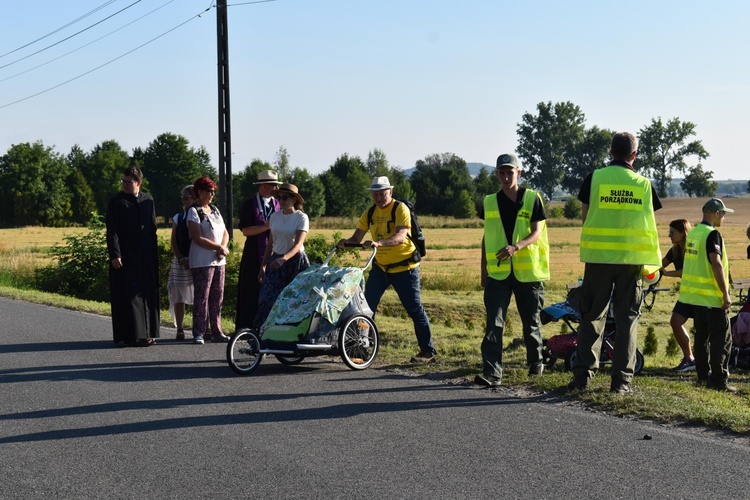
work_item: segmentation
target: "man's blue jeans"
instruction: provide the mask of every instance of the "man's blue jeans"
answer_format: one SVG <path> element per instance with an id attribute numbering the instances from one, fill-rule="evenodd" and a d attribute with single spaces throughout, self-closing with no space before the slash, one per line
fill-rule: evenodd
<path id="1" fill-rule="evenodd" d="M 410 270 L 394 273 L 387 273 L 377 266 L 373 265 L 366 284 L 365 297 L 371 309 L 375 312 L 384 293 L 388 287 L 392 285 L 407 313 L 413 321 L 415 332 L 421 351 L 436 354 L 432 339 L 429 320 L 421 302 L 419 267 Z"/>

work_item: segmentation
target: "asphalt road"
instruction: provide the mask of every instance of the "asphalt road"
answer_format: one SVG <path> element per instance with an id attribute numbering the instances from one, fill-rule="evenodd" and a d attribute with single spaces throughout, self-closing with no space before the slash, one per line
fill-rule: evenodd
<path id="1" fill-rule="evenodd" d="M 748 498 L 750 479 L 750 441 L 612 417 L 585 410 L 554 395 L 527 396 L 509 389 L 481 390 L 466 384 L 452 384 L 391 370 L 350 371 L 340 360 L 321 358 L 288 368 L 268 357 L 250 377 L 235 376 L 225 361 L 225 345 L 180 343 L 173 340 L 173 330 L 163 329 L 164 340 L 149 348 L 115 348 L 111 341 L 111 319 L 0 298 L 0 498 L 595 498 Z"/>

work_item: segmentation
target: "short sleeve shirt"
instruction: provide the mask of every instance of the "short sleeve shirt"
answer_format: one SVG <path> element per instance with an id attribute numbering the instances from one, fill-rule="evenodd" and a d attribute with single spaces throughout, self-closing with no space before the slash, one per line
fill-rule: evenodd
<path id="1" fill-rule="evenodd" d="M 372 217 L 372 225 L 368 225 L 368 216 L 369 208 L 361 215 L 356 228 L 365 232 L 370 231 L 372 240 L 379 241 L 394 235 L 397 227 L 404 227 L 411 228 L 411 214 L 405 203 L 398 203 L 395 215 L 395 223 L 391 222 L 391 216 L 395 200 L 390 204 L 382 209 L 376 205 Z M 407 237 L 404 242 L 396 246 L 378 246 L 375 263 L 385 270 L 385 266 L 405 261 L 411 258 L 416 248 L 411 239 Z M 388 269 L 389 272 L 400 272 L 417 267 L 417 263 L 412 262 L 407 265 L 400 266 L 394 269 Z"/>
<path id="2" fill-rule="evenodd" d="M 498 207 L 506 238 L 506 241 L 511 242 L 514 230 L 518 212 L 523 207 L 523 200 L 526 190 L 525 188 L 519 188 L 515 203 L 501 190 L 497 193 L 498 201 Z M 537 196 L 534 202 L 530 222 L 537 222 L 547 219 L 545 208 L 539 196 Z M 484 220 L 484 213 L 479 215 Z"/>

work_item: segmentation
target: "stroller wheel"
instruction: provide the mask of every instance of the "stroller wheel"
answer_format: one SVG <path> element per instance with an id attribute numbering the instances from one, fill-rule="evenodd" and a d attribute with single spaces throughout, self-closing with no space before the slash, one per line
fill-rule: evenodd
<path id="1" fill-rule="evenodd" d="M 289 366 L 298 364 L 302 362 L 305 356 L 303 355 L 286 355 L 276 354 L 275 356 L 278 361 L 283 364 Z"/>
<path id="2" fill-rule="evenodd" d="M 249 329 L 241 329 L 234 333 L 228 342 L 226 352 L 227 360 L 231 369 L 235 372 L 241 375 L 247 375 L 253 372 L 261 362 L 263 356 L 260 352 L 260 341 L 256 334 Z"/>
<path id="3" fill-rule="evenodd" d="M 542 361 L 546 369 L 552 368 L 555 363 L 557 359 L 552 353 L 551 349 L 545 345 L 542 350 Z"/>
<path id="4" fill-rule="evenodd" d="M 379 337 L 376 326 L 370 318 L 362 315 L 357 315 L 348 319 L 341 329 L 339 341 L 339 347 L 341 352 L 341 356 L 346 365 L 351 369 L 360 370 L 368 368 L 376 358 L 379 347 Z"/>
<path id="5" fill-rule="evenodd" d="M 636 360 L 634 370 L 634 375 L 638 375 L 640 373 L 644 366 L 645 361 L 643 355 L 639 349 L 637 349 L 636 352 Z"/>
<path id="6" fill-rule="evenodd" d="M 569 351 L 566 356 L 564 361 L 565 363 L 565 369 L 568 371 L 572 371 L 572 367 L 574 366 L 578 356 L 578 352 L 577 347 Z"/>

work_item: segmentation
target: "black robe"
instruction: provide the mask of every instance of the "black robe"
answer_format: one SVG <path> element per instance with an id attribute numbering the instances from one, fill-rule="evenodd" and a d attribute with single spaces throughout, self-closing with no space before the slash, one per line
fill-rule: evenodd
<path id="1" fill-rule="evenodd" d="M 266 247 L 268 243 L 270 231 L 266 231 L 258 235 L 246 237 L 240 267 L 237 290 L 237 301 L 235 323 L 236 329 L 252 327 L 258 310 L 258 306 L 260 285 L 258 279 Z M 264 224 L 271 213 L 280 209 L 277 199 L 272 198 L 270 210 L 264 210 L 260 196 L 257 194 L 241 205 L 239 228 Z"/>
<path id="2" fill-rule="evenodd" d="M 112 317 L 114 342 L 123 342 L 133 344 L 140 340 L 159 337 L 160 318 L 159 307 L 159 282 L 155 206 L 153 199 L 149 194 L 141 192 L 138 197 L 121 192 L 110 199 L 106 212 L 107 244 L 110 261 L 109 273 Z M 119 257 L 124 265 L 119 269 L 114 269 L 111 264 L 111 260 Z"/>

